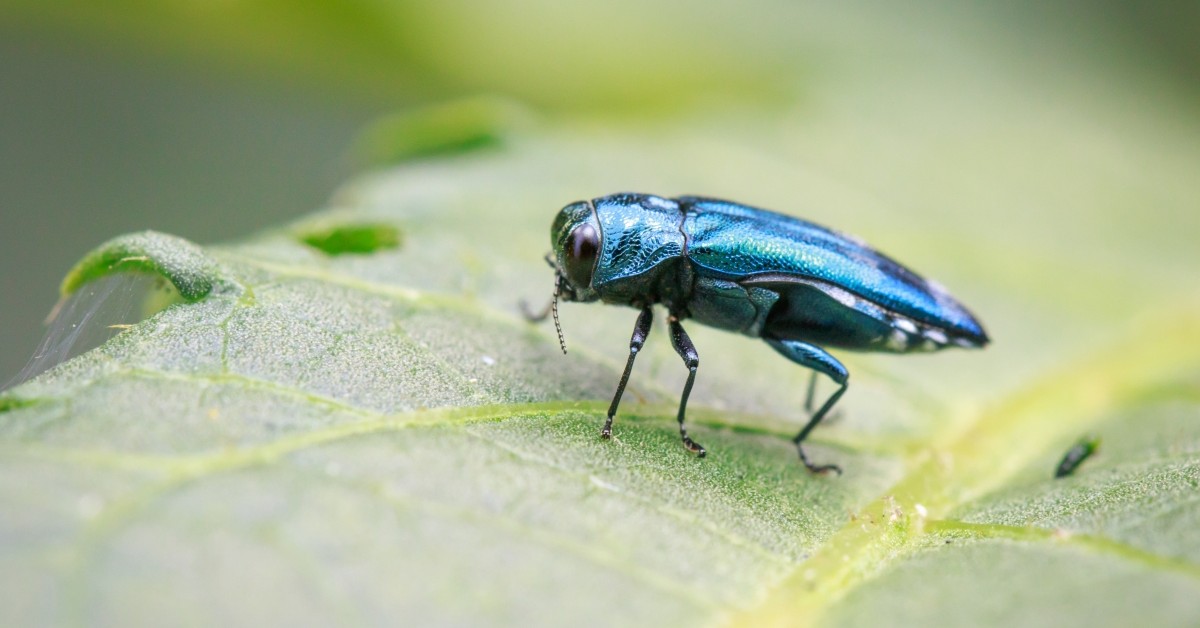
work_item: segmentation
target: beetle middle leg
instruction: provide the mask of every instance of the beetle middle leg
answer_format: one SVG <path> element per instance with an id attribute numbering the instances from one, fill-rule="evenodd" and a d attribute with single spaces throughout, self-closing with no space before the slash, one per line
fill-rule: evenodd
<path id="1" fill-rule="evenodd" d="M 645 306 L 637 320 L 631 337 L 629 355 L 627 363 L 608 411 L 606 421 L 601 431 L 601 436 L 606 439 L 611 437 L 613 421 L 633 367 L 636 356 L 644 344 L 652 325 L 653 312 L 650 306 Z"/>
<path id="2" fill-rule="evenodd" d="M 805 404 L 805 411 L 811 416 L 814 409 L 814 398 L 816 386 L 816 382 L 818 374 L 816 370 L 812 371 L 807 390 Z"/>
<path id="3" fill-rule="evenodd" d="M 802 447 L 803 442 L 814 428 L 821 422 L 847 389 L 849 373 L 841 363 L 819 347 L 799 341 L 765 338 L 766 342 L 778 352 L 796 363 L 828 376 L 840 386 L 811 417 L 808 422 L 793 440 L 796 446 L 799 457 L 805 466 L 814 473 L 833 471 L 840 474 L 842 470 L 836 464 L 817 465 L 809 461 Z M 810 383 L 810 401 L 812 387 Z"/>
<path id="4" fill-rule="evenodd" d="M 669 320 L 671 339 L 673 346 L 689 370 L 689 374 L 681 397 L 677 420 L 678 419 L 680 435 L 685 448 L 701 457 L 705 457 L 706 451 L 704 447 L 689 437 L 685 425 L 685 416 L 686 406 L 695 378 L 698 369 L 699 359 L 697 351 L 676 316 L 672 315 Z"/>
<path id="5" fill-rule="evenodd" d="M 809 383 L 806 394 L 804 408 L 806 413 L 811 417 L 814 413 L 815 407 L 814 402 L 818 377 L 821 373 L 813 369 L 810 376 Z M 835 411 L 831 411 L 829 415 L 822 420 L 827 425 L 842 418 L 842 412 L 840 408 Z"/>

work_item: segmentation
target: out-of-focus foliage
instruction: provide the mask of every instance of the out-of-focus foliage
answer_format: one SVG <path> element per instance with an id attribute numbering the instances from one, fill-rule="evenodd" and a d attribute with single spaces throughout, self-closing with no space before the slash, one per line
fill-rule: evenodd
<path id="1" fill-rule="evenodd" d="M 499 90 L 539 105 L 631 109 L 675 110 L 707 93 L 728 92 L 731 97 L 757 99 L 776 90 L 791 92 L 804 39 L 784 31 L 778 13 L 796 14 L 785 2 L 763 2 L 757 11 L 733 2 L 647 4 L 623 0 L 607 3 L 563 3 L 539 0 L 505 3 L 454 2 L 430 3 L 359 0 L 305 3 L 287 1 L 202 3 L 182 1 L 123 0 L 102 4 L 72 1 L 30 2 L 17 0 L 8 7 L 10 15 L 39 24 L 62 25 L 85 35 L 219 64 L 256 74 L 275 73 L 289 80 L 337 86 L 371 97 L 402 97 L 451 91 Z"/>
<path id="2" fill-rule="evenodd" d="M 99 3 L 74 0 L 7 0 L 0 9 L 0 19 L 136 51 L 218 64 L 225 71 L 340 90 L 343 96 L 394 99 L 486 91 L 504 93 L 538 106 L 624 114 L 648 111 L 672 111 L 713 101 L 792 102 L 811 73 L 839 72 L 847 55 L 871 56 L 881 68 L 900 61 L 886 55 L 888 37 L 924 40 L 931 34 L 987 38 L 1036 71 L 1040 55 L 1069 55 L 1136 72 L 1155 71 L 1173 75 L 1193 93 L 1200 54 L 1196 34 L 1200 8 L 1169 2 L 1067 2 L 1048 6 L 1033 1 L 971 8 L 937 2 L 910 3 L 903 7 L 871 2 L 839 3 L 835 6 L 779 0 L 685 2 L 681 0 L 564 3 L 546 0 L 412 2 L 403 0 L 341 0 L 336 2 L 127 0 Z M 942 49 L 953 57 L 962 49 Z"/>

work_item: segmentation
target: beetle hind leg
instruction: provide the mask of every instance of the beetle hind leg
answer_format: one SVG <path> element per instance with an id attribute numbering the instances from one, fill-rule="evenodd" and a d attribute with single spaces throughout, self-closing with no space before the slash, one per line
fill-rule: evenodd
<path id="1" fill-rule="evenodd" d="M 841 474 L 841 468 L 834 464 L 818 465 L 810 462 L 801 445 L 809 434 L 825 417 L 847 389 L 849 373 L 841 363 L 819 347 L 799 341 L 765 338 L 766 342 L 775 350 L 792 361 L 815 372 L 825 374 L 841 386 L 833 393 L 811 417 L 808 422 L 793 439 L 800 459 L 810 471 L 816 473 L 835 472 Z M 810 409 L 814 382 L 810 381 L 808 397 L 806 404 Z"/>

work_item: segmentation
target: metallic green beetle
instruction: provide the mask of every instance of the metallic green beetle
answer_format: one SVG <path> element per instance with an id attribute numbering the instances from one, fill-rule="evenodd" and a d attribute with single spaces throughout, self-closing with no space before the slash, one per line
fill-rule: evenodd
<path id="1" fill-rule="evenodd" d="M 849 375 L 845 367 L 821 347 L 900 353 L 935 350 L 950 346 L 978 348 L 990 342 L 978 320 L 936 283 L 926 280 L 855 238 L 796 218 L 726 201 L 697 197 L 664 198 L 646 194 L 624 193 L 569 204 L 560 211 L 551 228 L 552 254 L 547 257 L 556 274 L 554 309 L 557 326 L 557 299 L 627 305 L 641 310 L 632 335 L 628 360 L 607 415 L 601 436 L 610 437 L 613 420 L 636 358 L 649 332 L 655 303 L 667 307 L 672 344 L 690 372 L 677 410 L 680 434 L 685 448 L 703 457 L 706 449 L 689 437 L 685 425 L 686 404 L 699 366 L 699 355 L 681 324 L 684 319 L 762 339 L 783 356 L 814 371 L 807 404 L 811 417 L 793 440 L 802 463 L 812 472 L 841 471 L 837 466 L 812 464 L 801 445 L 847 389 Z M 840 387 L 813 413 L 812 394 L 817 372 L 828 376 Z"/>

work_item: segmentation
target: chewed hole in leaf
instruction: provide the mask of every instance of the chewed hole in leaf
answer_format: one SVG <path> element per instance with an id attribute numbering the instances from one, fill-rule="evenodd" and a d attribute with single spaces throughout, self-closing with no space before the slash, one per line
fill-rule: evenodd
<path id="1" fill-rule="evenodd" d="M 20 397 L 0 397 L 0 414 L 6 413 L 13 410 L 31 406 L 37 403 L 35 400 L 19 398 Z"/>
<path id="2" fill-rule="evenodd" d="M 300 240 L 306 244 L 332 256 L 347 254 L 367 254 L 382 250 L 397 249 L 402 243 L 402 233 L 396 226 L 382 223 L 361 223 L 359 224 L 346 224 L 311 230 L 299 235 Z"/>
<path id="3" fill-rule="evenodd" d="M 128 328 L 161 311 L 171 304 L 186 302 L 172 283 L 161 276 L 141 273 L 121 273 L 93 280 L 80 287 L 57 304 L 47 320 L 49 326 L 37 349 L 24 368 L 11 380 L 4 385 L 5 389 L 23 382 L 69 359 L 97 347 Z M 0 409 L 9 409 L 2 405 L 13 401 L 0 401 Z"/>

